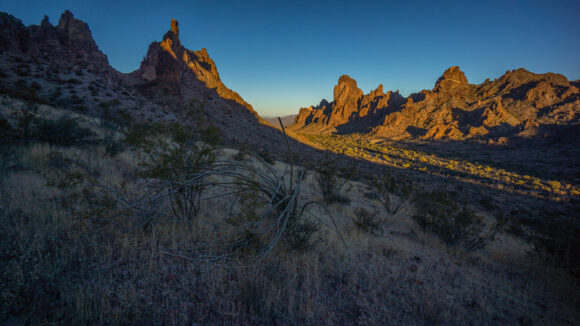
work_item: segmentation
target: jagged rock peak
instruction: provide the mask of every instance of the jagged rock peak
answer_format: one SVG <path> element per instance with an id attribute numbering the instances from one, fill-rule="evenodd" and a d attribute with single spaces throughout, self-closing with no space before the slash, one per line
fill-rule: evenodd
<path id="1" fill-rule="evenodd" d="M 73 14 L 67 9 L 61 16 L 58 24 L 56 28 L 64 37 L 69 46 L 81 46 L 87 51 L 98 51 L 98 47 L 92 36 L 92 34 L 87 23 L 74 18 Z"/>
<path id="2" fill-rule="evenodd" d="M 462 72 L 458 66 L 452 66 L 446 70 L 443 74 L 437 81 L 435 85 L 434 91 L 438 91 L 451 90 L 457 88 L 461 88 L 468 85 L 468 81 L 463 71 Z"/>
<path id="3" fill-rule="evenodd" d="M 45 14 L 41 22 L 40 26 L 44 27 L 51 26 L 52 26 L 52 25 L 49 20 L 49 17 L 46 15 Z"/>
<path id="4" fill-rule="evenodd" d="M 65 10 L 61 15 L 57 28 L 60 30 L 67 30 L 72 21 L 73 22 L 80 22 L 80 21 L 75 19 L 74 16 L 71 11 L 67 10 Z"/>
<path id="5" fill-rule="evenodd" d="M 171 30 L 175 35 L 178 39 L 179 35 L 179 29 L 178 24 L 179 24 L 177 20 L 176 19 L 172 19 L 171 22 Z"/>
<path id="6" fill-rule="evenodd" d="M 344 103 L 349 99 L 353 99 L 356 100 L 362 96 L 363 94 L 362 90 L 358 88 L 356 80 L 352 79 L 349 75 L 342 75 L 339 79 L 337 84 L 334 89 L 334 100 L 337 104 Z"/>
<path id="7" fill-rule="evenodd" d="M 383 84 L 379 84 L 377 88 L 369 93 L 370 96 L 374 97 L 378 96 L 382 96 L 385 95 L 383 88 Z"/>

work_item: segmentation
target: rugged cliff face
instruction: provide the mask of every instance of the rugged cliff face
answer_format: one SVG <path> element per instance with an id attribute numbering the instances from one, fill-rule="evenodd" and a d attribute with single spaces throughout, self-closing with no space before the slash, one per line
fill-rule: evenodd
<path id="1" fill-rule="evenodd" d="M 372 135 L 398 139 L 417 137 L 429 139 L 445 139 L 490 138 L 538 135 L 538 128 L 554 135 L 553 129 L 563 125 L 576 126 L 580 123 L 580 93 L 575 82 L 570 82 L 562 75 L 550 73 L 537 74 L 521 69 L 509 71 L 498 79 L 477 85 L 469 84 L 465 74 L 457 67 L 451 67 L 438 79 L 433 89 L 419 92 L 404 98 L 397 93 L 390 92 L 384 93 L 381 85 L 375 90 L 366 95 L 362 95 L 354 80 L 341 77 L 335 89 L 335 97 L 334 101 L 305 109 L 301 109 L 291 129 L 303 132 L 326 132 L 330 131 L 342 133 L 365 132 Z"/>
<path id="2" fill-rule="evenodd" d="M 229 144 L 248 144 L 258 149 L 262 148 L 281 153 L 286 151 L 283 135 L 264 121 L 240 95 L 226 86 L 221 80 L 216 64 L 205 49 L 194 51 L 186 48 L 181 44 L 179 22 L 172 20 L 167 31 L 160 42 L 151 43 L 140 68 L 129 74 L 120 73 L 110 66 L 106 55 L 100 51 L 87 24 L 75 18 L 70 11 L 65 11 L 56 26 L 51 25 L 46 16 L 39 25 L 24 26 L 20 20 L 6 13 L 0 13 L 0 94 L 27 98 L 84 114 L 120 121 L 142 123 L 178 121 L 185 126 L 196 128 L 218 127 L 223 141 Z"/>
<path id="3" fill-rule="evenodd" d="M 0 52 L 7 52 L 20 53 L 49 63 L 71 66 L 78 65 L 96 70 L 111 72 L 114 71 L 109 64 L 107 56 L 100 51 L 87 24 L 75 18 L 71 12 L 67 10 L 61 16 L 57 26 L 53 26 L 46 15 L 40 25 L 24 26 L 20 20 L 6 13 L 0 13 Z"/>
<path id="4" fill-rule="evenodd" d="M 138 70 L 130 74 L 132 78 L 127 79 L 130 84 L 141 86 L 145 95 L 156 98 L 160 100 L 169 93 L 185 100 L 197 99 L 201 98 L 211 101 L 214 97 L 234 102 L 242 106 L 255 115 L 255 112 L 250 104 L 243 100 L 241 96 L 224 85 L 220 78 L 216 65 L 205 48 L 197 51 L 188 50 L 180 43 L 178 22 L 174 18 L 171 22 L 171 29 L 164 36 L 162 42 L 153 42 L 149 47 L 147 54 Z"/>
<path id="5" fill-rule="evenodd" d="M 316 132 L 329 131 L 333 129 L 339 129 L 343 131 L 348 131 L 365 130 L 372 126 L 386 114 L 399 108 L 404 98 L 396 92 L 390 92 L 384 93 L 382 84 L 365 96 L 360 88 L 359 89 L 355 80 L 346 75 L 344 75 L 339 78 L 338 84 L 334 88 L 334 101 L 331 103 L 323 99 L 319 105 L 306 108 L 301 108 L 295 120 L 295 124 L 289 129 Z"/>

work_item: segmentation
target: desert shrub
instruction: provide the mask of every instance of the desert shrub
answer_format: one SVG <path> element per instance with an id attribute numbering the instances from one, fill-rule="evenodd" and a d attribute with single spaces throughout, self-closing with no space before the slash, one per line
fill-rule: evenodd
<path id="1" fill-rule="evenodd" d="M 324 160 L 326 161 L 316 169 L 317 173 L 316 180 L 321 190 L 323 197 L 326 202 L 331 203 L 335 202 L 343 204 L 348 204 L 350 201 L 350 199 L 342 195 L 341 196 L 341 191 L 348 179 L 344 178 L 341 178 L 338 173 L 337 168 L 331 164 L 329 160 Z"/>
<path id="2" fill-rule="evenodd" d="M 0 94 L 6 94 L 11 96 L 17 98 L 30 102 L 36 103 L 49 104 L 46 98 L 39 96 L 36 89 L 28 86 L 25 80 L 19 80 L 15 83 L 15 87 L 6 88 L 4 87 L 0 87 Z"/>
<path id="3" fill-rule="evenodd" d="M 41 118 L 36 118 L 34 124 L 35 129 L 33 133 L 35 140 L 61 145 L 65 145 L 65 146 L 85 144 L 91 142 L 95 135 L 91 130 L 81 127 L 75 119 L 67 117 L 63 117 L 57 120 L 52 120 Z"/>
<path id="4" fill-rule="evenodd" d="M 222 141 L 221 131 L 217 126 L 213 125 L 209 125 L 209 126 L 202 130 L 200 135 L 200 139 L 205 142 L 211 145 L 217 145 L 221 143 Z"/>
<path id="5" fill-rule="evenodd" d="M 393 176 L 381 176 L 371 181 L 378 195 L 377 198 L 384 208 L 386 213 L 390 216 L 395 216 L 407 201 L 408 203 L 410 192 L 410 188 L 405 180 L 399 179 Z"/>
<path id="6" fill-rule="evenodd" d="M 303 218 L 303 215 L 298 218 L 294 218 L 290 220 L 286 231 L 282 240 L 286 248 L 292 252 L 301 253 L 313 250 L 322 239 L 320 237 L 318 233 L 320 227 L 315 221 Z"/>
<path id="7" fill-rule="evenodd" d="M 24 142 L 32 142 L 36 141 L 68 146 L 86 144 L 93 142 L 95 135 L 91 130 L 81 127 L 75 119 L 68 117 L 62 117 L 57 120 L 53 120 L 33 115 L 29 110 L 23 110 L 18 112 L 16 124 L 13 134 L 14 139 Z"/>
<path id="8" fill-rule="evenodd" d="M 360 231 L 364 233 L 369 233 L 375 235 L 381 234 L 383 232 L 382 228 L 383 224 L 380 218 L 376 212 L 370 212 L 363 208 L 359 208 L 354 211 L 353 222 L 354 226 Z"/>
<path id="9" fill-rule="evenodd" d="M 62 91 L 60 89 L 56 89 L 55 91 L 50 94 L 51 99 L 55 99 L 61 96 L 62 95 Z"/>
<path id="10" fill-rule="evenodd" d="M 239 199 L 238 211 L 244 214 L 236 214 L 234 220 L 241 227 L 235 231 L 231 242 L 243 247 L 246 254 L 249 248 L 253 255 L 262 256 L 267 254 L 280 241 L 285 249 L 294 252 L 305 252 L 314 248 L 320 240 L 318 236 L 319 225 L 316 218 L 310 214 L 308 208 L 314 202 L 300 203 L 299 198 L 303 170 L 296 175 L 291 171 L 288 179 L 278 176 L 268 163 L 255 154 L 248 153 L 257 162 L 257 166 L 248 165 L 243 162 L 239 163 L 235 161 L 227 162 L 218 162 L 215 174 L 227 177 L 235 177 L 235 186 L 232 190 L 227 181 L 222 185 L 229 191 L 236 192 Z"/>
<path id="11" fill-rule="evenodd" d="M 56 187 L 61 189 L 73 187 L 80 184 L 85 180 L 85 176 L 79 171 L 72 171 L 61 174 L 57 176 L 59 177 L 54 179 L 47 175 L 47 185 Z"/>
<path id="12" fill-rule="evenodd" d="M 27 64 L 21 63 L 22 64 L 18 64 L 14 69 L 14 70 L 18 76 L 22 76 L 23 77 L 28 76 L 30 73 L 30 68 Z"/>
<path id="13" fill-rule="evenodd" d="M 133 117 L 130 112 L 124 109 L 112 110 L 109 105 L 104 105 L 102 103 L 98 106 L 102 108 L 101 113 L 101 119 L 105 121 L 110 122 L 119 126 L 131 126 L 134 122 Z"/>
<path id="14" fill-rule="evenodd" d="M 143 163 L 143 168 L 140 174 L 147 178 L 154 178 L 161 181 L 155 185 L 156 191 L 167 193 L 172 215 L 179 220 L 187 221 L 191 229 L 201 209 L 201 197 L 208 185 L 206 181 L 208 173 L 212 168 L 215 160 L 215 155 L 212 148 L 207 146 L 190 144 L 184 142 L 168 144 L 165 139 L 154 139 L 152 145 L 146 148 L 147 158 Z M 183 136 L 179 130 L 177 140 L 184 140 Z"/>
<path id="15" fill-rule="evenodd" d="M 70 102 L 73 104 L 83 104 L 83 102 L 84 102 L 82 98 L 81 98 L 77 95 L 72 95 L 70 98 Z"/>
<path id="16" fill-rule="evenodd" d="M 494 199 L 492 196 L 488 195 L 484 195 L 479 201 L 480 203 L 486 210 L 491 211 L 495 208 Z"/>
<path id="17" fill-rule="evenodd" d="M 580 267 L 577 262 L 580 261 L 580 239 L 578 236 L 580 229 L 575 222 L 560 218 L 555 221 L 545 223 L 535 230 L 537 231 L 531 239 L 534 246 L 533 254 L 549 264 L 564 268 L 570 271 L 573 276 L 580 279 Z"/>
<path id="18" fill-rule="evenodd" d="M 191 141 L 195 138 L 194 137 L 193 133 L 182 125 L 178 123 L 174 123 L 169 126 L 169 131 L 171 135 L 172 140 L 177 143 L 181 144 L 186 143 Z"/>
<path id="19" fill-rule="evenodd" d="M 77 105 L 72 106 L 72 109 L 77 112 L 81 113 L 85 113 L 89 112 L 89 108 L 86 106 L 81 104 L 77 104 Z"/>
<path id="20" fill-rule="evenodd" d="M 275 163 L 274 159 L 269 151 L 265 149 L 262 149 L 257 152 L 257 155 L 262 159 L 269 164 L 273 165 Z"/>
<path id="21" fill-rule="evenodd" d="M 155 129 L 152 125 L 144 124 L 135 124 L 130 127 L 125 136 L 125 143 L 131 146 L 140 147 L 145 145 L 149 142 L 149 137 L 153 135 L 153 130 Z"/>
<path id="22" fill-rule="evenodd" d="M 415 202 L 417 210 L 413 218 L 423 230 L 434 234 L 446 244 L 450 247 L 460 247 L 466 250 L 475 250 L 484 247 L 489 240 L 493 237 L 493 231 L 486 231 L 486 226 L 482 218 L 477 215 L 472 211 L 464 207 L 459 207 L 455 202 L 450 200 L 447 192 L 437 191 L 421 193 L 415 197 Z"/>

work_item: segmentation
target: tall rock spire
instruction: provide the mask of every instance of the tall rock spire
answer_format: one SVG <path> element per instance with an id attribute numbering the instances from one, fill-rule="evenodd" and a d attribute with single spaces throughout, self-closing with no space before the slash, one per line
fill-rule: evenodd
<path id="1" fill-rule="evenodd" d="M 178 21 L 176 19 L 172 19 L 171 22 L 171 30 L 175 35 L 178 39 L 179 37 L 179 29 L 178 25 L 179 25 Z"/>

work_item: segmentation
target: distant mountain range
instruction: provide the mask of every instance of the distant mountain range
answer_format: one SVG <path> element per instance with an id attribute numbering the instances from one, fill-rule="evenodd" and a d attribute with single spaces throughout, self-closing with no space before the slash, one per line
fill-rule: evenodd
<path id="1" fill-rule="evenodd" d="M 580 81 L 567 81 L 565 76 L 552 73 L 536 74 L 523 69 L 508 71 L 501 77 L 492 81 L 488 80 L 478 85 L 469 84 L 467 79 L 459 67 L 451 67 L 438 79 L 433 89 L 412 94 L 406 98 L 393 91 L 384 92 L 382 84 L 368 94 L 363 94 L 355 80 L 346 75 L 341 76 L 334 90 L 334 102 L 324 100 L 318 105 L 300 109 L 294 124 L 289 129 L 304 133 L 322 133 L 326 132 L 347 133 L 360 132 L 375 136 L 396 139 L 418 138 L 427 139 L 450 139 L 454 140 L 479 139 L 490 141 L 505 141 L 509 139 L 537 137 L 576 142 L 580 140 L 579 124 L 580 112 Z"/>
<path id="2" fill-rule="evenodd" d="M 285 115 L 287 116 L 275 117 L 264 117 L 264 121 L 265 120 L 271 124 L 276 127 L 279 127 L 279 123 L 278 118 L 282 119 L 282 124 L 286 127 L 293 125 L 297 115 Z"/>

